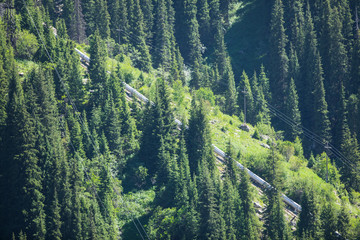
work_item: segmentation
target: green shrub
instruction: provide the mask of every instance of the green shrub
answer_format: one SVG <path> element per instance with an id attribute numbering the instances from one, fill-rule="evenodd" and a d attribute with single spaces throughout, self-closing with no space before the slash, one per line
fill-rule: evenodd
<path id="1" fill-rule="evenodd" d="M 23 30 L 19 32 L 18 32 L 17 36 L 16 49 L 16 53 L 17 57 L 30 60 L 39 48 L 39 44 L 37 40 L 35 35 L 31 34 L 28 30 Z"/>

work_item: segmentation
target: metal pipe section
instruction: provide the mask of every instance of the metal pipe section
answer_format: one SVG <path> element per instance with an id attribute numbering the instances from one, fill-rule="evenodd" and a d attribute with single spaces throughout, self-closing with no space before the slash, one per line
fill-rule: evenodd
<path id="1" fill-rule="evenodd" d="M 248 169 L 246 168 L 240 163 L 234 160 L 236 164 L 239 168 L 243 170 L 245 169 L 248 173 L 251 179 L 257 183 L 265 188 L 272 188 L 272 186 L 260 177 Z M 134 95 L 142 101 L 148 104 L 149 100 L 149 99 L 127 84 L 128 83 L 123 82 L 124 88 L 128 91 L 133 95 Z M 283 194 L 282 195 L 283 201 L 287 204 L 295 209 L 295 212 L 300 212 L 301 210 L 301 206 L 294 201 L 290 199 L 290 198 Z M 227 157 L 225 153 L 220 149 L 214 145 L 213 146 L 214 150 L 215 154 L 216 154 L 224 159 Z M 77 49 L 75 47 L 75 50 L 80 56 L 83 60 L 89 63 L 90 63 L 90 58 L 86 55 Z M 176 124 L 180 127 L 183 125 L 180 120 L 176 119 L 175 120 Z M 154 105 L 153 101 L 151 104 Z"/>

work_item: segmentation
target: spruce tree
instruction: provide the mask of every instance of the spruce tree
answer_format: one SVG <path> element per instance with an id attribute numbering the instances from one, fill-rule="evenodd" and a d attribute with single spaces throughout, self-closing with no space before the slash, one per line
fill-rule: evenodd
<path id="1" fill-rule="evenodd" d="M 211 172 L 206 161 L 202 160 L 200 164 L 199 175 L 200 173 L 198 186 L 199 192 L 199 207 L 198 205 L 200 216 L 200 228 L 199 237 L 203 239 L 221 239 L 221 231 L 220 226 L 222 217 L 219 213 L 218 202 L 216 198 L 216 188 L 214 185 L 214 181 L 211 176 Z"/>
<path id="2" fill-rule="evenodd" d="M 238 233 L 241 236 L 245 239 L 259 239 L 259 225 L 253 204 L 253 197 L 250 179 L 250 177 L 246 169 L 240 170 L 240 182 L 237 187 L 238 193 L 241 200 L 241 214 L 239 217 L 241 224 Z"/>
<path id="3" fill-rule="evenodd" d="M 106 69 L 105 65 L 106 61 L 106 52 L 105 45 L 103 41 L 100 36 L 100 33 L 97 29 L 90 40 L 90 60 L 91 58 L 89 69 L 89 74 L 91 79 L 94 86 L 94 87 L 98 87 L 98 85 L 104 82 L 107 76 L 106 75 Z"/>
<path id="4" fill-rule="evenodd" d="M 197 20 L 199 24 L 199 31 L 201 39 L 201 42 L 205 44 L 207 46 L 209 45 L 210 31 L 210 24 L 209 7 L 208 0 L 198 0 L 197 3 Z"/>
<path id="5" fill-rule="evenodd" d="M 98 30 L 101 37 L 101 38 L 106 39 L 110 36 L 110 18 L 107 5 L 105 0 L 96 0 L 94 6 L 94 12 L 92 12 L 96 15 L 94 16 L 95 24 L 95 29 Z"/>
<path id="6" fill-rule="evenodd" d="M 328 116 L 327 103 L 325 98 L 324 79 L 322 64 L 322 60 L 317 49 L 317 40 L 310 10 L 310 6 L 308 3 L 307 7 L 305 21 L 305 32 L 306 36 L 305 47 L 305 52 L 303 60 L 303 64 L 302 85 L 299 86 L 300 109 L 302 113 L 302 120 L 305 127 L 313 131 L 325 141 L 330 141 L 330 124 Z M 314 143 L 308 142 L 304 142 L 306 146 L 307 150 L 314 150 Z M 316 149 L 315 153 L 318 153 L 320 149 Z"/>
<path id="7" fill-rule="evenodd" d="M 315 239 L 319 237 L 319 230 L 320 226 L 319 211 L 316 200 L 314 194 L 314 190 L 311 188 L 306 188 L 303 194 L 301 202 L 302 210 L 299 215 L 299 220 L 297 224 L 297 231 L 296 233 L 299 238 L 313 238 Z"/>
<path id="8" fill-rule="evenodd" d="M 243 71 L 237 90 L 238 94 L 237 101 L 237 103 L 239 107 L 239 114 L 246 114 L 247 117 L 246 121 L 248 122 L 252 122 L 253 120 L 253 116 L 248 113 L 252 113 L 254 104 L 254 101 L 252 92 L 249 79 L 245 71 Z M 244 98 L 246 98 L 245 100 L 244 102 Z"/>
<path id="9" fill-rule="evenodd" d="M 86 38 L 86 25 L 82 9 L 82 1 L 80 0 L 75 0 L 74 3 L 74 10 L 73 14 L 69 28 L 69 33 L 70 37 L 78 43 L 82 43 L 85 42 Z"/>
<path id="10" fill-rule="evenodd" d="M 292 77 L 291 79 L 288 91 L 286 107 L 286 115 L 290 117 L 291 120 L 292 118 L 293 123 L 291 126 L 287 127 L 287 131 L 286 132 L 287 138 L 293 141 L 298 137 L 300 137 L 302 133 L 301 122 L 301 116 L 298 105 L 299 104 L 298 97 L 294 80 Z"/>
<path id="11" fill-rule="evenodd" d="M 272 100 L 275 106 L 281 111 L 285 110 L 284 99 L 285 93 L 288 83 L 289 64 L 289 60 L 286 52 L 286 48 L 288 40 L 285 33 L 284 22 L 284 12 L 282 0 L 275 0 L 274 6 L 273 6 L 270 26 L 271 30 L 270 43 L 270 59 L 269 59 L 271 68 L 270 75 L 272 86 L 273 99 Z"/>
<path id="12" fill-rule="evenodd" d="M 132 37 L 130 42 L 139 52 L 140 53 L 139 60 L 135 63 L 138 68 L 146 72 L 149 72 L 151 68 L 151 58 L 150 56 L 148 47 L 146 43 L 146 36 L 144 30 L 145 25 L 144 18 L 140 4 L 139 0 L 131 0 L 130 3 L 130 22 L 131 32 Z"/>
<path id="13" fill-rule="evenodd" d="M 185 0 L 184 5 L 184 10 L 186 29 L 185 33 L 187 46 L 184 50 L 184 57 L 186 62 L 188 62 L 191 67 L 192 73 L 192 77 L 190 85 L 196 89 L 200 87 L 202 78 L 201 74 L 202 62 L 202 51 L 201 53 L 202 45 L 200 40 L 199 27 L 198 22 L 196 18 L 197 10 L 196 5 L 196 1 L 192 0 Z"/>
<path id="14" fill-rule="evenodd" d="M 198 174 L 198 168 L 201 161 L 207 162 L 208 168 L 210 169 L 210 173 L 213 174 L 215 170 L 215 161 L 213 153 L 213 148 L 211 142 L 210 128 L 208 123 L 207 116 L 205 111 L 204 104 L 193 99 L 192 102 L 191 117 L 190 115 L 189 126 L 187 133 L 186 140 L 189 159 L 190 170 L 192 174 L 194 173 Z"/>
<path id="15" fill-rule="evenodd" d="M 155 22 L 154 29 L 155 27 L 154 38 L 154 47 L 153 51 L 154 51 L 153 57 L 154 61 L 153 61 L 155 68 L 163 67 L 165 71 L 170 68 L 169 64 L 171 63 L 171 38 L 170 27 L 168 22 L 167 13 L 167 9 L 166 4 L 164 0 L 160 0 L 156 2 L 155 11 Z"/>
<path id="16" fill-rule="evenodd" d="M 237 94 L 235 84 L 234 76 L 231 69 L 227 69 L 225 73 L 223 79 L 225 83 L 226 81 L 227 87 L 225 94 L 225 112 L 230 115 L 232 115 L 236 113 L 237 107 Z"/>

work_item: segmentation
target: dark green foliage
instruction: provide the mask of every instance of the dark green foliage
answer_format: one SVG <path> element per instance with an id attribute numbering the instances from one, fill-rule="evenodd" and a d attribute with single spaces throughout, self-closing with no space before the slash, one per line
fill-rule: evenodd
<path id="1" fill-rule="evenodd" d="M 144 17 L 140 4 L 139 0 L 130 0 L 131 4 L 130 5 L 130 25 L 132 36 L 130 43 L 139 51 L 140 55 L 138 61 L 134 63 L 138 68 L 146 72 L 150 71 L 151 67 L 151 58 L 149 52 L 148 46 L 146 44 L 146 36 L 144 30 L 145 26 Z"/>
<path id="2" fill-rule="evenodd" d="M 285 108 L 284 103 L 285 103 L 284 99 L 285 93 L 288 83 L 289 65 L 289 61 L 288 57 L 286 53 L 286 48 L 288 40 L 285 32 L 284 23 L 284 11 L 283 4 L 281 0 L 275 0 L 275 2 L 272 10 L 272 14 L 270 28 L 271 26 L 270 51 L 270 77 L 272 85 L 273 101 L 274 105 L 278 107 L 282 112 Z"/>
<path id="3" fill-rule="evenodd" d="M 298 99 L 297 91 L 296 90 L 295 83 L 293 78 L 291 78 L 290 84 L 287 92 L 288 92 L 287 100 L 286 105 L 286 115 L 290 117 L 291 120 L 292 118 L 293 123 L 294 124 L 288 127 L 286 132 L 287 134 L 287 138 L 293 141 L 297 138 L 295 137 L 300 137 L 302 133 L 301 124 L 301 116 L 298 105 L 299 104 Z"/>
<path id="4" fill-rule="evenodd" d="M 71 38 L 72 39 L 79 43 L 83 43 L 86 39 L 85 29 L 86 31 L 86 29 L 84 17 L 82 9 L 82 1 L 80 0 L 75 0 L 74 3 L 74 9 L 73 14 L 71 18 L 70 26 L 68 26 L 69 30 L 69 34 Z"/>
<path id="5" fill-rule="evenodd" d="M 239 114 L 243 114 L 246 115 L 246 122 L 251 122 L 253 121 L 253 117 L 251 113 L 253 112 L 254 100 L 252 91 L 249 79 L 245 71 L 243 71 L 240 82 L 237 89 L 238 94 L 237 103 L 239 107 Z"/>
<path id="6" fill-rule="evenodd" d="M 215 170 L 215 162 L 213 153 L 213 149 L 211 141 L 210 131 L 207 116 L 203 102 L 199 102 L 193 99 L 193 107 L 191 111 L 191 116 L 189 122 L 189 127 L 187 133 L 186 140 L 189 158 L 190 170 L 192 174 L 194 173 L 198 174 L 198 168 L 201 162 L 207 162 L 208 167 L 208 171 L 213 174 Z"/>
<path id="7" fill-rule="evenodd" d="M 201 43 L 202 42 L 207 46 L 209 45 L 210 35 L 210 31 L 211 27 L 210 26 L 210 22 L 209 7 L 208 0 L 198 0 L 197 3 L 197 20 L 199 24 L 199 31 L 201 39 Z"/>
<path id="8" fill-rule="evenodd" d="M 321 236 L 325 239 L 329 239 L 329 240 L 337 238 L 334 230 L 337 229 L 337 218 L 335 210 L 333 205 L 331 204 L 333 203 L 327 203 L 322 207 L 321 216 L 320 215 L 322 224 L 321 226 L 323 235 Z"/>
<path id="9" fill-rule="evenodd" d="M 305 190 L 302 196 L 301 207 L 302 205 L 302 210 L 299 215 L 299 220 L 297 224 L 297 234 L 299 238 L 305 237 L 309 238 L 313 238 L 315 239 L 319 237 L 320 220 L 319 217 L 319 209 L 318 204 L 314 195 L 314 190 L 310 187 L 306 189 Z"/>
<path id="10" fill-rule="evenodd" d="M 89 69 L 89 74 L 93 85 L 99 92 L 103 84 L 106 80 L 107 79 L 106 68 L 106 57 L 107 57 L 105 45 L 104 41 L 100 38 L 100 33 L 97 29 L 94 33 L 94 34 L 90 40 L 90 57 L 91 59 Z"/>

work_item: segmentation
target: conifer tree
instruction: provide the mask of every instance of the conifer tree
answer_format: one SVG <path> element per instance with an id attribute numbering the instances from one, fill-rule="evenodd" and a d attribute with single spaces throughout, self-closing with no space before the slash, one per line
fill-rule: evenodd
<path id="1" fill-rule="evenodd" d="M 154 23 L 153 8 L 153 1 L 151 0 L 140 0 L 139 2 L 143 14 L 144 24 L 144 30 L 146 41 L 146 42 L 149 46 L 151 44 L 152 32 Z"/>
<path id="2" fill-rule="evenodd" d="M 238 95 L 237 101 L 239 108 L 239 114 L 243 114 L 247 116 L 247 122 L 252 122 L 252 117 L 250 113 L 253 111 L 254 100 L 250 84 L 249 79 L 245 71 L 243 71 L 240 82 L 237 89 Z M 244 107 L 244 98 L 246 98 L 246 104 Z M 246 109 L 246 113 L 245 112 Z"/>
<path id="3" fill-rule="evenodd" d="M 231 0 L 219 0 L 220 4 L 220 8 L 222 17 L 223 17 L 224 21 L 226 27 L 229 27 L 230 23 L 229 14 L 230 8 L 230 4 L 235 1 Z"/>
<path id="4" fill-rule="evenodd" d="M 239 217 L 241 220 L 240 230 L 238 234 L 242 236 L 247 239 L 259 239 L 259 225 L 253 204 L 253 200 L 252 193 L 251 184 L 249 175 L 245 169 L 240 171 L 240 183 L 237 188 L 238 188 L 239 197 L 241 200 L 241 214 Z"/>
<path id="5" fill-rule="evenodd" d="M 344 166 L 342 170 L 344 180 L 347 184 L 347 185 L 351 187 L 357 191 L 360 189 L 360 178 L 358 172 L 359 172 L 360 162 L 360 151 L 358 143 L 356 136 L 356 134 L 352 135 L 351 134 L 349 128 L 345 126 L 341 148 L 342 151 L 345 156 L 349 161 L 353 163 L 352 169 L 348 169 L 350 168 Z"/>
<path id="6" fill-rule="evenodd" d="M 303 70 L 302 83 L 304 84 L 299 87 L 299 95 L 302 100 L 300 103 L 300 107 L 302 114 L 303 123 L 305 127 L 313 131 L 326 141 L 330 141 L 330 123 L 328 117 L 327 103 L 325 97 L 324 81 L 321 57 L 317 49 L 317 41 L 309 5 L 308 3 L 305 20 L 305 33 L 306 31 L 305 52 L 303 62 Z M 310 109 L 309 106 L 313 106 Z M 309 146 L 310 143 L 306 144 Z M 315 152 L 317 153 L 319 149 Z"/>
<path id="7" fill-rule="evenodd" d="M 238 179 L 239 181 L 237 168 L 235 164 L 235 153 L 232 145 L 230 141 L 230 139 L 227 146 L 227 147 L 225 163 L 225 176 L 228 176 L 233 186 L 236 187 L 238 184 Z"/>
<path id="8" fill-rule="evenodd" d="M 100 36 L 100 31 L 96 30 L 90 40 L 90 59 L 89 73 L 93 86 L 99 91 L 102 86 L 106 80 L 107 79 L 106 66 L 106 52 L 105 45 L 103 41 Z"/>
<path id="9" fill-rule="evenodd" d="M 74 9 L 73 16 L 72 16 L 69 28 L 69 32 L 70 38 L 74 40 L 78 43 L 83 43 L 86 39 L 86 25 L 82 9 L 82 4 L 81 0 L 75 0 L 74 3 Z"/>
<path id="10" fill-rule="evenodd" d="M 299 215 L 299 221 L 297 224 L 297 231 L 296 233 L 299 238 L 314 238 L 314 239 L 319 237 L 319 230 L 320 226 L 319 211 L 314 194 L 314 190 L 312 188 L 308 188 L 304 191 L 301 202 L 302 210 Z"/>
<path id="11" fill-rule="evenodd" d="M 132 36 L 131 41 L 130 41 L 135 48 L 139 51 L 140 55 L 140 59 L 136 62 L 136 66 L 140 68 L 139 69 L 144 71 L 149 72 L 151 68 L 151 60 L 148 47 L 146 44 L 146 36 L 144 30 L 144 18 L 140 4 L 139 0 L 130 0 L 130 24 Z"/>
<path id="12" fill-rule="evenodd" d="M 129 27 L 128 10 L 126 4 L 126 0 L 111 0 L 113 1 L 108 1 L 111 20 L 111 36 L 120 44 L 127 43 L 129 39 Z"/>
<path id="13" fill-rule="evenodd" d="M 264 95 L 264 97 L 267 102 L 271 102 L 272 98 L 272 95 L 270 89 L 270 85 L 269 80 L 265 72 L 265 68 L 264 65 L 261 65 L 261 67 L 259 77 L 259 87 L 262 88 L 262 91 Z"/>
<path id="14" fill-rule="evenodd" d="M 337 225 L 336 227 L 337 222 L 337 218 L 334 207 L 332 204 L 333 203 L 326 203 L 322 208 L 321 215 L 321 219 L 322 235 L 321 237 L 325 239 L 336 239 L 335 232 L 334 230 L 337 229 Z"/>
<path id="15" fill-rule="evenodd" d="M 298 105 L 299 101 L 298 102 L 298 97 L 294 80 L 295 79 L 291 78 L 289 88 L 287 92 L 288 92 L 286 107 L 286 115 L 290 117 L 293 120 L 294 124 L 288 127 L 287 131 L 286 132 L 287 138 L 293 141 L 298 137 L 300 137 L 302 133 L 301 122 L 301 116 Z"/>
<path id="16" fill-rule="evenodd" d="M 94 12 L 92 12 L 96 15 L 94 16 L 95 24 L 95 29 L 98 30 L 101 37 L 101 38 L 106 39 L 110 36 L 110 18 L 106 2 L 105 0 L 96 0 L 94 6 Z"/>
<path id="17" fill-rule="evenodd" d="M 159 67 L 163 67 L 165 71 L 170 68 L 169 64 L 171 63 L 171 38 L 170 27 L 168 22 L 167 13 L 167 9 L 166 4 L 164 0 L 160 0 L 156 2 L 155 11 L 155 22 L 154 29 L 155 27 L 154 38 L 154 44 L 155 46 L 153 50 L 154 52 L 154 61 L 155 68 Z"/>
<path id="18" fill-rule="evenodd" d="M 236 113 L 237 105 L 236 106 L 237 100 L 237 94 L 235 84 L 234 76 L 231 69 L 227 69 L 224 74 L 224 78 L 223 76 L 224 82 L 228 83 L 227 84 L 227 89 L 225 93 L 225 112 L 230 115 L 232 115 Z"/>
<path id="19" fill-rule="evenodd" d="M 202 44 L 203 42 L 207 47 L 209 43 L 210 33 L 210 24 L 209 7 L 208 0 L 198 0 L 197 3 L 197 20 L 199 24 L 199 31 Z"/>
<path id="20" fill-rule="evenodd" d="M 189 122 L 189 127 L 187 133 L 186 140 L 189 159 L 190 170 L 192 174 L 194 173 L 198 174 L 198 167 L 201 161 L 206 161 L 212 175 L 215 170 L 215 162 L 213 154 L 213 148 L 211 142 L 210 128 L 209 127 L 206 113 L 202 102 L 197 102 L 194 98 L 192 101 L 192 107 L 191 114 Z"/>
<path id="21" fill-rule="evenodd" d="M 236 199 L 238 196 L 232 184 L 230 177 L 226 174 L 224 182 L 223 192 L 222 196 L 221 203 L 223 206 L 223 217 L 225 224 L 226 228 L 225 229 L 225 233 L 226 239 L 233 240 L 237 239 L 236 238 L 236 214 L 235 203 Z"/>
<path id="22" fill-rule="evenodd" d="M 201 77 L 202 59 L 202 51 L 201 53 L 202 45 L 200 40 L 199 27 L 198 22 L 196 18 L 197 10 L 196 5 L 196 1 L 192 0 L 185 0 L 184 5 L 184 12 L 186 24 L 186 29 L 185 33 L 187 46 L 186 50 L 184 49 L 184 57 L 186 62 L 188 62 L 191 67 L 192 71 L 192 77 L 190 85 L 195 88 L 199 88 L 201 84 L 202 76 Z"/>
<path id="23" fill-rule="evenodd" d="M 218 204 L 216 197 L 216 188 L 214 185 L 214 181 L 211 177 L 211 172 L 206 161 L 202 160 L 200 164 L 199 175 L 199 183 L 198 187 L 199 191 L 199 202 L 200 224 L 200 228 L 199 237 L 205 239 L 221 239 L 221 231 L 220 226 L 222 217 L 219 213 Z"/>
<path id="24" fill-rule="evenodd" d="M 288 225 L 287 224 L 284 215 L 284 208 L 279 189 L 281 189 L 279 175 L 279 158 L 274 146 L 272 146 L 272 150 L 268 157 L 266 162 L 268 167 L 267 172 L 267 180 L 272 186 L 272 188 L 268 188 L 266 191 L 267 198 L 266 207 L 264 214 L 264 222 L 265 230 L 264 234 L 267 238 L 272 239 L 289 239 Z"/>
<path id="25" fill-rule="evenodd" d="M 286 53 L 286 46 L 288 41 L 287 37 L 285 33 L 284 24 L 284 12 L 282 0 L 275 0 L 275 2 L 272 11 L 271 22 L 270 26 L 271 30 L 270 43 L 270 61 L 271 69 L 270 76 L 272 85 L 273 101 L 274 105 L 278 107 L 280 111 L 283 111 L 285 107 L 284 105 L 285 101 L 284 102 L 285 91 L 287 87 L 288 79 L 289 65 L 289 61 L 288 57 Z"/>

